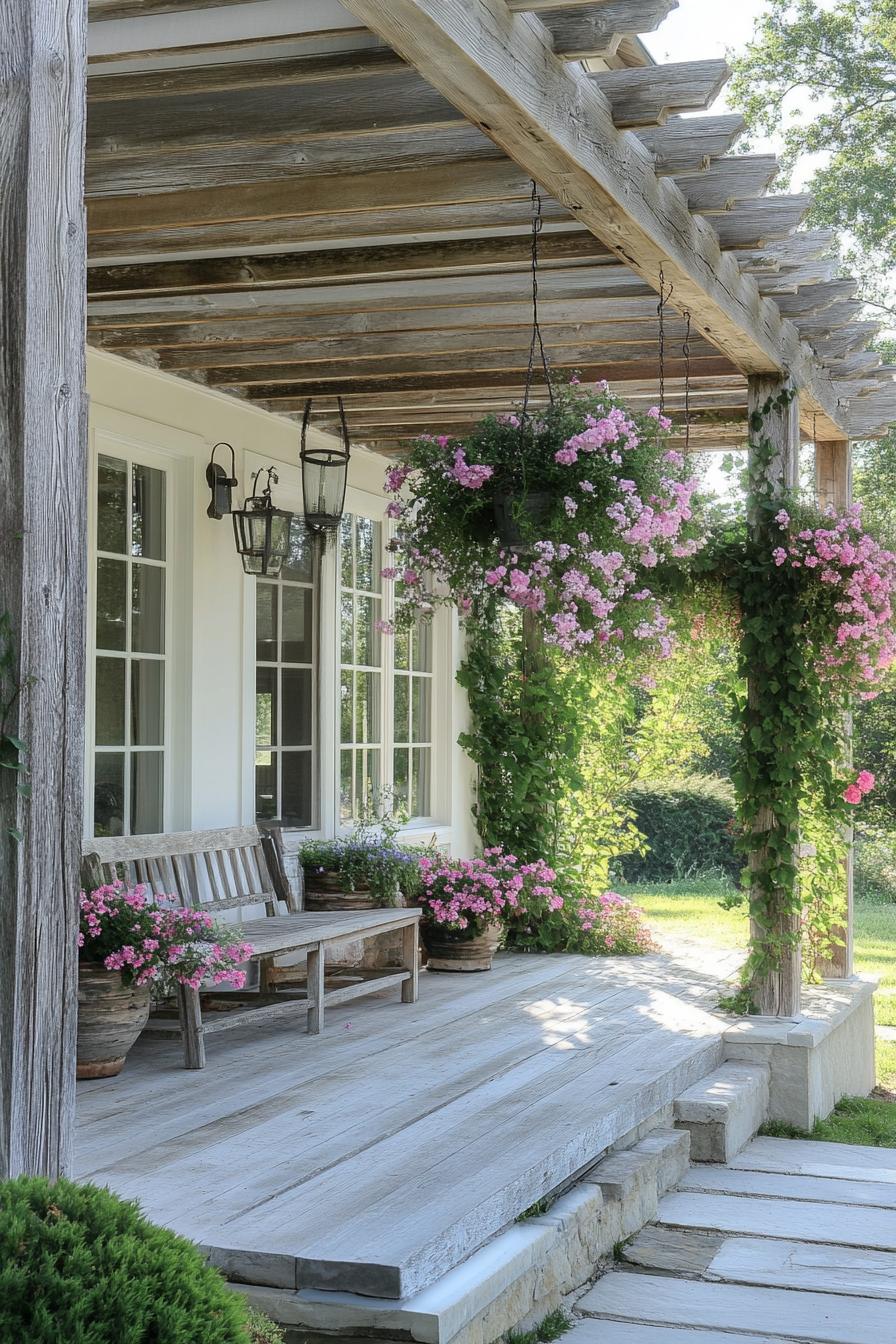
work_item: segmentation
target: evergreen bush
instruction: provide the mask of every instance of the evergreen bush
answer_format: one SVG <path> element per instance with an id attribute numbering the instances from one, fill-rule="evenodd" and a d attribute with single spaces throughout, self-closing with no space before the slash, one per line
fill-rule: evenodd
<path id="1" fill-rule="evenodd" d="M 146 1220 L 135 1203 L 122 1201 L 106 1189 L 59 1180 L 56 1184 L 40 1178 L 22 1177 L 0 1184 L 0 1344 L 249 1344 L 248 1307 L 243 1297 L 229 1289 L 219 1273 L 205 1264 L 199 1251 L 190 1242 Z"/>
<path id="2" fill-rule="evenodd" d="M 723 874 L 737 882 L 744 863 L 735 851 L 734 817 L 735 803 L 733 789 L 727 781 L 708 776 L 694 776 L 681 779 L 642 782 L 627 791 L 625 800 L 634 814 L 634 824 L 645 838 L 647 852 L 625 855 L 619 861 L 620 873 L 626 882 L 667 881 L 709 873 Z"/>

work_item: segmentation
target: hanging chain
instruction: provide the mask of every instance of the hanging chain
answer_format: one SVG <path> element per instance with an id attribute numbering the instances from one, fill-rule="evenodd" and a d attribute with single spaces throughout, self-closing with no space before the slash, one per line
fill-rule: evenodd
<path id="1" fill-rule="evenodd" d="M 673 292 L 673 286 L 670 282 L 667 292 L 666 287 L 663 267 L 661 265 L 659 273 L 660 288 L 657 311 L 659 324 L 658 341 L 659 367 L 659 408 L 662 415 L 665 411 L 665 307 Z"/>
<path id="2" fill-rule="evenodd" d="M 533 178 L 531 186 L 532 218 L 531 249 L 532 313 L 532 332 L 522 408 L 521 419 L 524 423 L 528 414 L 528 408 L 534 372 L 536 349 L 539 353 L 545 378 L 549 399 L 553 406 L 554 398 L 549 368 L 538 317 L 538 291 L 539 237 L 543 227 L 542 202 L 536 181 Z"/>
<path id="3" fill-rule="evenodd" d="M 691 390 L 690 377 L 690 355 L 691 315 L 688 309 L 684 311 L 685 322 L 685 334 L 683 348 L 683 352 L 685 368 L 685 395 L 684 400 L 685 422 L 685 453 L 689 453 L 690 439 L 691 417 L 690 394 Z"/>

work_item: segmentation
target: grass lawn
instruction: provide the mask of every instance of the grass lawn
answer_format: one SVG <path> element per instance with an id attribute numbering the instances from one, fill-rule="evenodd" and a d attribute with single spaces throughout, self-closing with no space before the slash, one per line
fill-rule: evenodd
<path id="1" fill-rule="evenodd" d="M 747 923 L 744 906 L 725 911 L 718 903 L 731 889 L 722 879 L 694 879 L 665 884 L 639 884 L 621 889 L 644 910 L 649 925 L 661 943 L 665 934 L 706 942 L 707 946 L 730 949 L 747 946 Z M 896 1026 L 896 904 L 880 904 L 864 901 L 856 901 L 855 928 L 855 962 L 857 971 L 874 975 L 880 978 L 880 989 L 875 999 L 877 1023 Z M 870 1109 L 858 1115 L 851 1112 L 840 1115 L 843 1106 L 856 1108 L 859 1102 L 843 1103 L 826 1126 L 841 1122 L 850 1133 L 840 1141 L 860 1143 L 881 1143 L 881 1138 L 855 1136 L 860 1132 L 878 1133 L 881 1126 L 891 1134 L 886 1144 L 896 1146 L 896 1106 L 884 1101 L 860 1104 Z M 896 1042 L 877 1041 L 878 1086 L 896 1092 Z M 832 1133 L 816 1133 L 818 1138 L 834 1138 Z"/>

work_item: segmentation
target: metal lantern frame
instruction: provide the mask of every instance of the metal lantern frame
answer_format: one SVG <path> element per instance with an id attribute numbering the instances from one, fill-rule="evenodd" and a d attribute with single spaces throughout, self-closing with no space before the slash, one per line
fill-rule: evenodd
<path id="1" fill-rule="evenodd" d="M 229 442 L 222 441 L 215 444 L 212 450 L 211 458 L 206 469 L 206 480 L 211 493 L 211 500 L 207 509 L 208 517 L 219 521 L 228 513 L 232 513 L 232 490 L 238 486 L 235 470 L 235 450 Z M 229 450 L 231 461 L 230 476 L 215 459 L 218 449 Z"/>
<path id="2" fill-rule="evenodd" d="M 277 577 L 289 553 L 290 531 L 293 515 L 291 511 L 275 508 L 272 497 L 272 484 L 277 484 L 279 479 L 273 467 L 268 467 L 265 488 L 259 493 L 258 485 L 265 468 L 253 473 L 253 494 L 245 500 L 243 508 L 232 511 L 235 541 L 246 573 L 258 577 Z M 278 520 L 284 521 L 277 527 Z"/>
<path id="3" fill-rule="evenodd" d="M 342 397 L 337 397 L 342 439 L 341 446 L 307 447 L 307 435 L 313 402 L 309 398 L 305 404 L 301 432 L 300 460 L 302 471 L 303 505 L 306 526 L 312 533 L 325 535 L 335 532 L 339 527 L 343 516 L 350 458 L 350 441 Z M 338 508 L 326 508 L 322 485 L 329 472 L 341 474 L 341 481 L 337 481 L 333 497 L 338 500 Z"/>

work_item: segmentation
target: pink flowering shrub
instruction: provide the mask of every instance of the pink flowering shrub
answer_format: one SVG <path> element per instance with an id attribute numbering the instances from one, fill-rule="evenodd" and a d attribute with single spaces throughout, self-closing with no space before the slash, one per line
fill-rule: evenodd
<path id="1" fill-rule="evenodd" d="M 643 414 L 624 407 L 603 383 L 590 392 L 575 381 L 554 388 L 554 402 L 534 416 L 508 413 L 484 418 L 463 443 L 446 435 L 422 437 L 411 449 L 407 463 L 387 472 L 388 514 L 399 522 L 391 547 L 396 556 L 383 573 L 396 582 L 396 622 L 401 624 L 431 613 L 435 602 L 455 603 L 463 615 L 476 611 L 477 599 L 501 597 L 518 609 L 535 613 L 548 643 L 571 655 L 589 650 L 610 664 L 622 662 L 627 648 L 664 658 L 672 652 L 674 633 L 663 594 L 662 571 L 667 564 L 694 556 L 705 540 L 696 511 L 696 483 L 682 455 L 667 446 L 670 423 L 655 407 Z"/>
<path id="2" fill-rule="evenodd" d="M 421 860 L 423 894 L 419 898 L 426 922 L 472 938 L 492 926 L 502 926 L 507 946 L 521 950 L 582 952 L 589 955 L 630 954 L 649 951 L 653 944 L 639 910 L 616 892 L 605 892 L 594 900 L 575 894 L 542 859 L 527 863 L 498 846 L 485 849 L 483 857 L 469 860 Z"/>
<path id="3" fill-rule="evenodd" d="M 81 958 L 121 972 L 124 984 L 151 985 L 169 993 L 177 983 L 197 990 L 206 979 L 217 985 L 227 983 L 241 990 L 247 977 L 240 967 L 252 954 L 252 946 L 235 936 L 239 931 L 218 925 L 207 911 L 159 903 L 147 897 L 144 887 L 129 888 L 119 881 L 80 895 L 80 924 L 78 942 Z"/>

